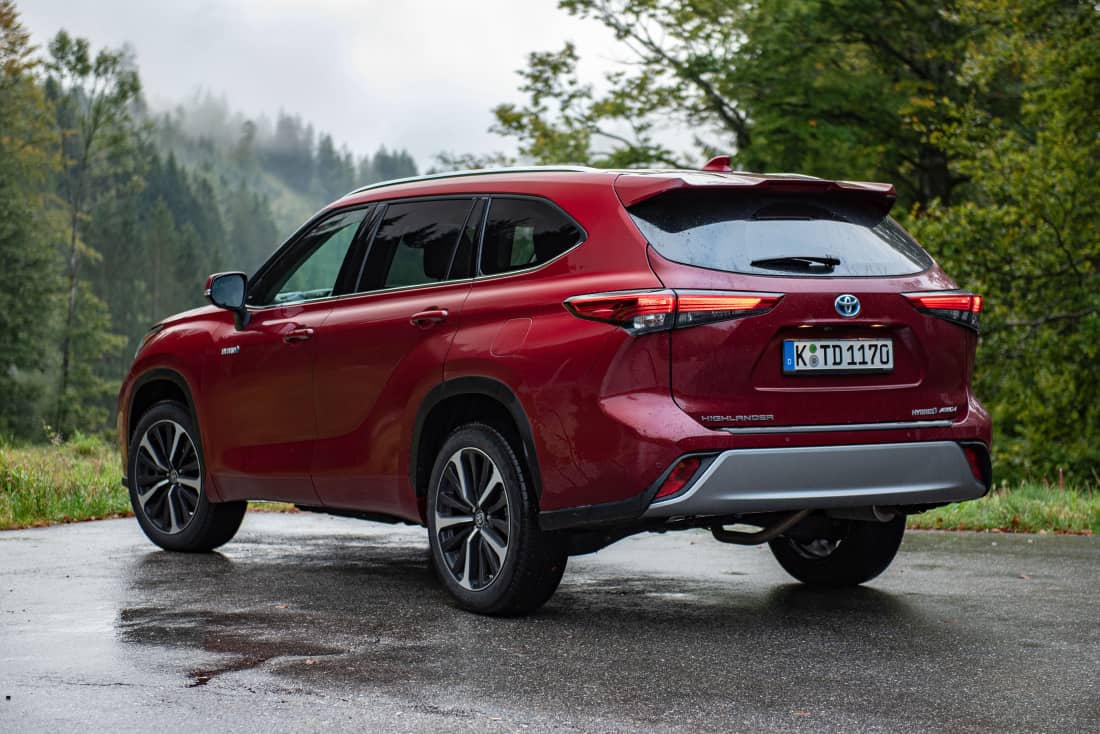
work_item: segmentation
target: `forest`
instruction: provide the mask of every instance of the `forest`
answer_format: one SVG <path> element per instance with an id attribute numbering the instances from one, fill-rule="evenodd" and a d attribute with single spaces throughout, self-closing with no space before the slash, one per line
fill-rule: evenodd
<path id="1" fill-rule="evenodd" d="M 321 206 L 362 184 L 417 174 L 417 164 L 407 152 L 379 146 L 373 153 L 358 156 L 296 115 L 280 111 L 274 121 L 245 118 L 212 94 L 198 94 L 170 111 L 155 112 L 146 105 L 137 61 L 124 50 L 92 48 L 88 41 L 59 30 L 44 49 L 35 49 L 12 0 L 0 0 L 0 256 L 6 281 L 0 297 L 0 437 L 10 441 L 35 441 L 110 431 L 117 389 L 142 335 L 161 317 L 203 304 L 202 286 L 209 273 L 230 269 L 252 272 L 280 243 Z"/>
<path id="2" fill-rule="evenodd" d="M 975 373 L 977 394 L 994 415 L 997 477 L 1034 480 L 1062 475 L 1089 485 L 1100 480 L 1100 8 L 1083 0 L 751 0 L 560 0 L 561 11 L 608 27 L 617 41 L 599 52 L 624 62 L 601 80 L 580 76 L 581 52 L 570 42 L 539 38 L 515 80 L 523 101 L 497 105 L 492 131 L 517 149 L 521 163 L 576 163 L 607 167 L 697 167 L 712 154 L 731 154 L 737 168 L 892 182 L 900 193 L 894 213 L 958 282 L 987 298 Z M 171 111 L 154 114 L 145 106 L 136 59 L 59 32 L 45 49 L 33 49 L 12 0 L 0 0 L 0 257 L 7 279 L 0 295 L 0 435 L 19 441 L 107 429 L 117 386 L 141 334 L 160 316 L 199 304 L 204 275 L 222 268 L 252 269 L 315 208 L 354 186 L 417 172 L 408 153 L 383 148 L 359 157 L 299 117 L 282 111 L 271 121 L 246 119 L 217 97 L 200 94 Z M 442 167 L 510 163 L 510 154 L 482 157 L 460 153 L 439 156 Z M 667 143 L 670 128 L 692 131 L 687 151 Z"/>

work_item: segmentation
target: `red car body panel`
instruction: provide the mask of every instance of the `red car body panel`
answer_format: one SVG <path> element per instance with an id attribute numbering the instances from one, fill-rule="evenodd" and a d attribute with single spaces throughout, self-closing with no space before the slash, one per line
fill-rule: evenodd
<path id="1" fill-rule="evenodd" d="M 378 513 L 423 523 L 422 508 L 411 480 L 418 421 L 428 396 L 443 383 L 471 377 L 507 386 L 529 424 L 543 512 L 629 501 L 642 495 L 685 453 L 735 449 L 938 441 L 990 443 L 990 418 L 969 389 L 977 334 L 914 309 L 899 293 L 956 288 L 938 267 L 899 278 L 814 278 L 751 276 L 690 267 L 665 259 L 648 245 L 622 205 L 682 184 L 684 173 L 638 175 L 609 171 L 552 171 L 453 177 L 385 186 L 347 196 L 328 208 L 422 196 L 513 194 L 543 197 L 555 203 L 585 230 L 584 243 L 546 264 L 527 271 L 253 310 L 250 324 L 238 331 L 231 313 L 210 306 L 167 319 L 139 352 L 119 396 L 120 437 L 124 446 L 138 417 L 131 412 L 136 390 L 159 378 L 185 386 L 203 440 L 209 494 L 213 500 L 276 499 L 317 507 Z M 580 294 L 664 288 L 782 292 L 785 298 L 767 314 L 638 336 L 616 326 L 577 318 L 563 307 L 563 300 Z M 864 337 L 889 332 L 897 346 L 897 369 L 888 375 L 782 377 L 779 350 L 782 339 L 806 333 Z M 828 425 L 911 421 L 914 410 L 955 405 L 951 426 L 735 434 L 715 429 L 741 426 L 738 420 L 703 421 L 703 417 L 773 413 L 773 425 Z M 857 324 L 837 317 L 832 300 L 839 293 L 858 294 L 866 310 Z M 445 309 L 447 318 L 427 329 L 409 322 L 413 313 Z M 893 189 L 852 184 L 844 186 L 889 205 Z M 313 329 L 310 339 L 286 342 L 286 336 L 299 329 Z M 790 180 L 758 177 L 754 181 L 792 187 Z"/>
<path id="2" fill-rule="evenodd" d="M 318 431 L 312 472 L 314 483 L 323 506 L 366 510 L 418 520 L 415 498 L 408 485 L 409 442 L 416 409 L 431 389 L 442 381 L 445 361 L 462 318 L 463 305 L 472 284 L 467 280 L 412 290 L 367 294 L 338 301 L 316 339 L 315 372 L 323 377 L 316 380 Z M 425 328 L 412 325 L 409 319 L 418 312 L 441 309 L 449 312 L 445 321 Z"/>

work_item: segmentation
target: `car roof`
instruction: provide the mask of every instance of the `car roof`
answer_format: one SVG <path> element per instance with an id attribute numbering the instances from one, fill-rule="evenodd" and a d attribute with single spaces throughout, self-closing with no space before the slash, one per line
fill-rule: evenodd
<path id="1" fill-rule="evenodd" d="M 757 173 L 753 172 L 675 169 L 604 169 L 581 166 L 531 166 L 525 167 L 467 170 L 405 178 L 375 183 L 353 190 L 331 206 L 337 206 L 397 197 L 427 196 L 466 193 L 502 193 L 514 190 L 518 193 L 530 193 L 541 185 L 558 186 L 571 183 L 603 183 L 614 188 L 623 205 L 628 207 L 671 190 L 689 188 L 748 188 L 773 191 L 820 193 L 850 193 L 874 203 L 886 213 L 897 197 L 893 185 L 885 183 L 826 179 L 794 173 Z"/>

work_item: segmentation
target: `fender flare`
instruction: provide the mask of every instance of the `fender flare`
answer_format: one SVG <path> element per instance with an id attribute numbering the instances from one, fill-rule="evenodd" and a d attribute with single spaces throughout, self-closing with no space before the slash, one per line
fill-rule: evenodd
<path id="1" fill-rule="evenodd" d="M 536 497 L 541 497 L 542 491 L 541 477 L 531 424 L 518 397 L 505 383 L 493 378 L 478 376 L 464 376 L 445 381 L 436 386 L 425 396 L 416 414 L 410 448 L 409 479 L 415 493 L 418 483 L 418 458 L 420 447 L 420 440 L 427 417 L 438 404 L 449 398 L 465 395 L 480 395 L 492 398 L 504 406 L 512 418 L 522 443 L 523 456 Z"/>
<path id="2" fill-rule="evenodd" d="M 168 368 L 158 367 L 147 370 L 134 379 L 130 391 L 130 398 L 126 407 L 126 421 L 125 425 L 127 448 L 132 435 L 134 420 L 133 410 L 134 406 L 134 399 L 143 387 L 152 382 L 169 382 L 179 388 L 184 395 L 186 402 L 186 408 L 197 431 L 196 441 L 198 445 L 198 449 L 205 463 L 206 456 L 202 437 L 203 431 L 198 418 L 195 401 L 190 387 L 186 379 L 179 372 Z"/>

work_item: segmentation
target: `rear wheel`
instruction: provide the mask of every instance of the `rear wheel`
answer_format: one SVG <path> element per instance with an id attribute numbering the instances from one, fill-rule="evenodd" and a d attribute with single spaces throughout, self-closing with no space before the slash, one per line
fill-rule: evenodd
<path id="1" fill-rule="evenodd" d="M 477 613 L 503 616 L 530 613 L 547 601 L 559 585 L 568 558 L 562 546 L 538 527 L 538 506 L 513 448 L 497 430 L 485 424 L 470 424 L 455 431 L 447 439 L 437 456 L 430 480 L 427 511 L 432 560 L 439 578 L 461 607 Z"/>
<path id="2" fill-rule="evenodd" d="M 905 528 L 905 515 L 899 515 L 887 523 L 851 521 L 844 524 L 835 536 L 827 538 L 801 538 L 785 536 L 769 541 L 770 548 L 778 562 L 792 576 L 805 584 L 828 587 L 838 587 L 858 585 L 879 575 L 889 566 L 898 551 Z"/>
<path id="3" fill-rule="evenodd" d="M 134 432 L 129 449 L 128 466 L 129 492 L 134 513 L 145 534 L 157 545 L 168 550 L 190 552 L 209 551 L 229 541 L 240 527 L 246 508 L 246 502 L 211 503 L 204 492 L 205 479 L 204 466 L 197 431 L 188 412 L 178 403 L 165 401 L 156 404 L 142 416 Z"/>

